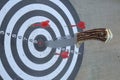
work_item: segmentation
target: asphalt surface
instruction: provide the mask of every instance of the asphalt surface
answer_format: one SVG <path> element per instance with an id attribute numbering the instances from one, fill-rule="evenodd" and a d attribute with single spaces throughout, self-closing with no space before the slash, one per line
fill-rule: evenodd
<path id="1" fill-rule="evenodd" d="M 85 49 L 82 66 L 81 67 L 77 76 L 75 80 L 120 80 L 120 0 L 70 0 L 71 4 L 72 3 L 76 10 L 81 20 L 86 22 L 87 26 L 86 30 L 96 28 L 110 28 L 113 33 L 113 39 L 109 42 L 105 44 L 101 42 L 97 41 L 89 41 L 85 42 Z"/>

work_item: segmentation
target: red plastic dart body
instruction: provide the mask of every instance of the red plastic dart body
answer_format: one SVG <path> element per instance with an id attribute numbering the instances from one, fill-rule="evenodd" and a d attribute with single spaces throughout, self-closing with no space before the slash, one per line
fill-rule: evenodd
<path id="1" fill-rule="evenodd" d="M 56 55 L 60 55 L 63 59 L 68 58 L 69 58 L 69 52 L 67 51 L 65 51 L 59 54 L 57 52 Z"/>
<path id="2" fill-rule="evenodd" d="M 48 20 L 46 21 L 40 23 L 40 24 L 42 28 L 45 28 L 50 26 L 49 23 L 51 21 Z"/>
<path id="3" fill-rule="evenodd" d="M 75 27 L 76 26 L 81 29 L 85 29 L 86 28 L 85 24 L 86 26 L 85 22 L 81 21 L 75 25 L 71 25 L 71 27 Z"/>
<path id="4" fill-rule="evenodd" d="M 85 24 L 86 23 L 82 21 L 78 23 L 77 26 L 77 27 L 81 29 L 85 29 L 86 28 Z"/>
<path id="5" fill-rule="evenodd" d="M 67 51 L 63 52 L 61 54 L 62 59 L 63 58 L 69 58 L 69 52 Z"/>
<path id="6" fill-rule="evenodd" d="M 39 23 L 33 24 L 34 27 L 38 27 L 39 26 L 43 28 L 45 28 L 50 27 L 49 22 L 51 21 L 47 20 Z"/>

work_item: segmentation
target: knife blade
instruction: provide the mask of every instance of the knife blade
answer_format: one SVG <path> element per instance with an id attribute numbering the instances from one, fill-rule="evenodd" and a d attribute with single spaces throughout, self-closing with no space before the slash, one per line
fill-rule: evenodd
<path id="1" fill-rule="evenodd" d="M 46 46 L 54 48 L 58 48 L 62 47 L 71 46 L 77 43 L 77 36 L 76 35 L 73 37 L 69 38 L 65 37 L 61 37 L 61 38 L 54 41 L 52 40 L 44 42 L 46 43 Z"/>

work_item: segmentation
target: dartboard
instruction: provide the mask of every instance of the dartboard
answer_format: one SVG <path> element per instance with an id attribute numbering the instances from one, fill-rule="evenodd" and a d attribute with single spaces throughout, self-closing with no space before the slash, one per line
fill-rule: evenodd
<path id="1" fill-rule="evenodd" d="M 6 80 L 74 80 L 80 68 L 81 63 L 82 61 L 84 46 L 84 44 L 81 44 L 80 47 L 76 47 L 75 45 L 71 46 L 61 47 L 52 48 L 45 45 L 41 45 L 44 41 L 55 40 L 59 39 L 66 36 L 72 37 L 75 33 L 83 31 L 80 28 L 76 27 L 69 27 L 69 25 L 72 25 L 77 23 L 81 21 L 80 20 L 75 10 L 72 6 L 69 0 L 0 0 L 0 78 Z M 55 55 L 55 53 L 60 53 L 67 50 L 70 53 L 68 58 L 63 59 L 60 55 Z M 38 25 L 36 25 L 40 23 L 45 23 L 44 26 Z M 46 27 L 45 29 L 45 25 L 47 25 L 49 27 Z M 48 22 L 50 24 L 48 25 L 47 24 Z"/>

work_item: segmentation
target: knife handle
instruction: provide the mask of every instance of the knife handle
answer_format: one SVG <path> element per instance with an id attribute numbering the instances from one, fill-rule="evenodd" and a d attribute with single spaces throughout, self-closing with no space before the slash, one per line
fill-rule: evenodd
<path id="1" fill-rule="evenodd" d="M 113 36 L 113 35 L 110 29 L 103 28 L 100 28 L 96 29 L 88 30 L 86 31 L 77 33 L 77 41 L 78 43 L 83 42 L 87 40 L 98 40 L 106 43 L 107 42 L 111 40 Z"/>

